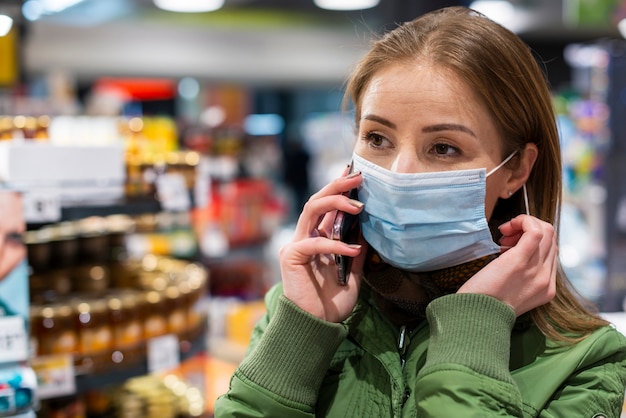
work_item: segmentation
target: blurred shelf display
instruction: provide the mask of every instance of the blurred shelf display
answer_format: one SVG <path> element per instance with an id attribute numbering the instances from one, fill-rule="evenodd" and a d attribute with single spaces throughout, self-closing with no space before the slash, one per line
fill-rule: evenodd
<path id="1" fill-rule="evenodd" d="M 22 108 L 22 115 L 0 116 L 0 181 L 22 189 L 25 199 L 27 230 L 23 236 L 28 254 L 30 314 L 30 360 L 37 374 L 40 402 L 39 417 L 112 418 L 149 410 L 161 418 L 210 415 L 211 405 L 204 396 L 198 401 L 194 387 L 204 394 L 216 390 L 206 361 L 210 340 L 209 295 L 229 295 L 251 303 L 260 300 L 269 286 L 265 246 L 289 210 L 278 184 L 281 163 L 280 136 L 276 133 L 249 133 L 244 123 L 251 101 L 246 88 L 214 88 L 207 92 L 207 112 L 198 120 L 177 120 L 169 116 L 141 115 L 135 103 L 124 103 L 123 116 L 95 116 L 48 113 L 44 107 Z M 167 387 L 175 370 L 178 390 L 186 384 L 193 396 L 172 398 Z M 241 332 L 250 332 L 251 322 Z"/>
<path id="2" fill-rule="evenodd" d="M 31 343 L 33 354 L 31 362 L 38 376 L 40 397 L 49 408 L 69 397 L 74 401 L 93 392 L 128 384 L 141 376 L 168 372 L 177 368 L 183 363 L 206 352 L 208 325 L 206 310 L 203 304 L 209 279 L 208 271 L 197 263 L 168 257 L 147 255 L 139 259 L 126 259 L 106 264 L 109 271 L 108 281 L 103 279 L 103 271 L 94 266 L 84 271 L 88 275 L 76 282 L 67 283 L 59 289 L 31 287 Z M 37 277 L 50 277 L 39 266 Z M 31 286 L 37 278 L 31 277 Z M 179 416 L 201 416 L 188 414 Z"/>
<path id="3" fill-rule="evenodd" d="M 623 181 L 626 134 L 624 119 L 616 116 L 622 114 L 624 109 L 623 91 L 625 85 L 626 41 L 605 39 L 589 43 L 568 45 L 564 51 L 564 56 L 572 71 L 572 85 L 555 95 L 555 104 L 563 157 L 563 207 L 561 216 L 560 255 L 563 266 L 577 290 L 604 311 L 622 311 L 625 299 L 623 290 L 626 280 L 626 268 L 623 261 L 623 232 L 624 228 L 620 227 L 619 206 L 626 192 Z"/>

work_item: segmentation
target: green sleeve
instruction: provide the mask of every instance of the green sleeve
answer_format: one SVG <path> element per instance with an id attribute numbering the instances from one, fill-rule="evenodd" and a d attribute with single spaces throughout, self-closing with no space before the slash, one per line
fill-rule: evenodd
<path id="1" fill-rule="evenodd" d="M 426 363 L 419 373 L 414 396 L 420 416 L 429 417 L 461 417 L 478 416 L 476 411 L 482 411 L 480 416 L 522 416 L 522 404 L 521 395 L 509 371 L 510 343 L 511 333 L 515 320 L 515 313 L 509 306 L 489 296 L 476 294 L 454 294 L 441 297 L 430 303 L 427 309 L 427 316 L 431 331 Z"/>
<path id="2" fill-rule="evenodd" d="M 267 313 L 259 322 L 254 330 L 248 352 L 231 379 L 229 391 L 217 400 L 214 408 L 215 418 L 228 417 L 312 417 L 320 386 L 335 352 L 347 334 L 345 325 L 329 323 L 314 317 L 299 308 L 280 293 L 280 288 L 276 287 L 270 291 L 266 299 Z"/>
<path id="3" fill-rule="evenodd" d="M 530 366 L 518 371 L 515 377 L 509 370 L 511 332 L 516 316 L 509 306 L 489 296 L 472 294 L 454 294 L 435 299 L 426 310 L 431 332 L 426 362 L 418 374 L 415 398 L 420 416 L 429 417 L 476 416 L 486 416 L 555 418 L 560 417 L 588 417 L 621 418 L 626 382 L 626 338 L 611 327 L 600 328 L 583 340 L 569 347 L 558 346 L 554 343 Z"/>

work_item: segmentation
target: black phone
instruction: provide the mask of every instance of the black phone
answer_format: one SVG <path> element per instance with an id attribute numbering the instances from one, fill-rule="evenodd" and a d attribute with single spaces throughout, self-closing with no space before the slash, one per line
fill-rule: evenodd
<path id="1" fill-rule="evenodd" d="M 355 244 L 360 234 L 360 228 L 358 218 L 359 214 L 355 215 L 341 211 L 337 211 L 332 230 L 331 238 L 339 240 L 351 244 Z M 334 256 L 338 271 L 338 282 L 342 285 L 347 284 L 352 262 L 352 257 L 337 254 Z M 358 192 L 356 188 L 344 194 L 350 198 L 356 200 L 358 196 Z"/>

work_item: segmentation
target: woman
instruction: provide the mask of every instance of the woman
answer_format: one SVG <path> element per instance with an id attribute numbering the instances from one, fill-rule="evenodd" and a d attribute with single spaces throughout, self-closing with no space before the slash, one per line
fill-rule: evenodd
<path id="1" fill-rule="evenodd" d="M 356 68 L 347 86 L 347 95 L 354 102 L 357 132 L 352 173 L 337 179 L 311 197 L 300 216 L 292 242 L 280 250 L 282 285 L 267 293 L 268 311 L 253 333 L 250 350 L 234 374 L 229 391 L 216 402 L 215 416 L 435 417 L 500 416 L 533 417 L 620 417 L 626 382 L 626 339 L 584 306 L 570 288 L 558 264 L 557 236 L 553 227 L 558 217 L 561 182 L 559 141 L 548 87 L 527 46 L 517 36 L 472 10 L 456 7 L 433 12 L 400 26 L 377 41 Z M 336 211 L 359 215 L 362 236 L 357 244 L 330 239 Z M 337 283 L 337 267 L 331 254 L 354 257 L 346 286 Z M 358 188 L 358 201 L 345 196 L 352 188 Z"/>
<path id="2" fill-rule="evenodd" d="M 10 316 L 16 313 L 9 305 L 15 307 L 17 302 L 21 302 L 20 298 L 10 292 L 15 291 L 13 287 L 7 286 L 17 286 L 13 283 L 17 283 L 20 288 L 23 280 L 27 280 L 26 265 L 26 247 L 23 242 L 23 237 L 25 226 L 21 196 L 18 192 L 4 189 L 0 191 L 0 308 L 0 317 L 5 316 Z M 8 280 L 11 274 L 16 274 L 18 277 L 17 282 Z M 25 274 L 21 277 L 18 276 L 22 273 Z"/>

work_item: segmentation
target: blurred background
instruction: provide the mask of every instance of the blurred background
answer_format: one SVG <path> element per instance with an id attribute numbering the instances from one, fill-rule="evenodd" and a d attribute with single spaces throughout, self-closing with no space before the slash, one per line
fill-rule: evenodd
<path id="1" fill-rule="evenodd" d="M 226 389 L 231 372 L 243 355 L 252 327 L 264 310 L 261 297 L 279 278 L 276 252 L 291 236 L 300 209 L 311 194 L 341 173 L 350 156 L 353 138 L 350 111 L 342 111 L 344 81 L 373 38 L 398 24 L 440 7 L 458 5 L 475 8 L 519 34 L 541 61 L 552 89 L 563 150 L 564 204 L 561 216 L 560 258 L 575 288 L 602 311 L 621 319 L 626 297 L 626 31 L 626 0 L 364 0 L 275 0 L 0 0 L 0 182 L 23 195 L 29 267 L 24 296 L 30 305 L 28 363 L 37 372 L 39 396 L 22 411 L 0 411 L 1 416 L 78 417 L 113 417 L 150 409 L 158 416 L 211 416 L 213 399 Z M 0 357 L 0 386 L 13 375 Z"/>

